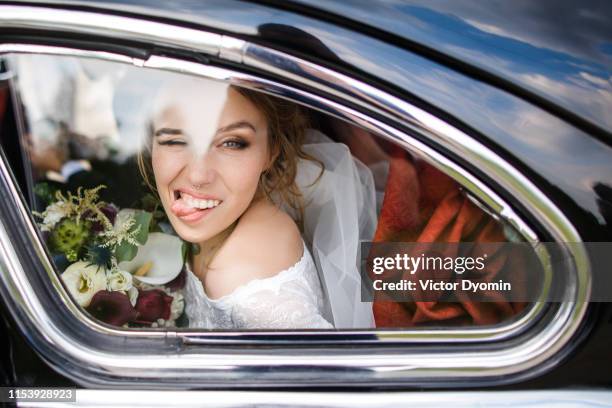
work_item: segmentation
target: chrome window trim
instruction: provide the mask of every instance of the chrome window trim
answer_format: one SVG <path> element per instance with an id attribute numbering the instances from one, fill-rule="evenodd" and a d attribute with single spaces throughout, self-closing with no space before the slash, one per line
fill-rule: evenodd
<path id="1" fill-rule="evenodd" d="M 0 55 L 11 52 L 30 53 L 103 59 L 120 63 L 131 63 L 135 66 L 189 74 L 220 80 L 300 101 L 311 106 L 313 97 L 284 86 L 248 75 L 213 66 L 206 66 L 165 57 L 152 56 L 146 61 L 109 53 L 79 50 L 72 51 L 68 48 L 18 44 L 0 44 Z M 399 330 L 387 329 L 385 334 L 375 331 L 344 330 L 353 334 L 377 334 L 380 341 L 439 342 L 442 337 L 445 342 L 469 342 L 501 340 L 517 334 L 528 326 L 542 311 L 544 302 L 540 302 L 530 309 L 517 320 L 497 327 L 482 327 L 437 329 L 415 328 L 409 330 Z M 489 202 L 500 208 L 506 206 L 498 196 L 472 176 L 433 150 L 415 142 L 408 143 L 401 132 L 384 130 L 382 126 L 377 126 L 377 132 L 381 135 L 385 135 L 411 152 L 430 159 L 431 163 L 465 184 L 478 186 L 477 191 L 474 186 L 470 191 L 475 191 L 480 195 L 485 194 Z M 323 110 L 325 104 L 333 107 L 332 114 L 347 120 L 360 124 L 365 127 L 372 128 L 372 124 L 366 124 L 367 117 L 328 101 L 314 97 L 320 104 L 313 107 Z M 207 342 L 206 338 L 194 339 L 195 336 L 210 337 L 209 342 L 219 341 L 215 337 L 228 336 L 227 332 L 208 333 L 193 331 L 194 335 L 185 334 L 186 342 L 195 344 Z M 71 299 L 60 284 L 51 264 L 47 265 L 49 278 L 61 292 L 62 300 L 67 307 L 72 305 Z M 108 330 L 106 326 L 97 325 L 88 318 L 78 309 L 71 307 L 77 317 L 84 320 L 91 327 L 95 327 L 98 331 L 114 334 L 122 331 Z M 529 231 L 524 238 L 535 244 L 538 240 L 531 238 L 536 235 L 526 225 L 521 231 Z M 235 341 L 239 340 L 240 335 L 256 335 L 260 332 L 240 332 L 238 336 L 230 336 Z M 552 272 L 548 267 L 545 281 L 550 282 Z M 543 251 L 541 255 L 544 259 L 548 255 Z M 311 331 L 312 334 L 330 333 Z M 277 333 L 284 336 L 288 331 Z"/>
<path id="2" fill-rule="evenodd" d="M 575 292 L 574 301 L 561 304 L 550 324 L 520 345 L 508 349 L 480 351 L 459 350 L 455 352 L 402 354 L 402 350 L 389 349 L 388 354 L 371 355 L 371 349 L 353 350 L 353 354 L 333 355 L 302 348 L 303 357 L 265 353 L 189 354 L 189 344 L 205 333 L 115 330 L 91 321 L 70 301 L 62 287 L 55 282 L 68 308 L 84 319 L 89 330 L 139 339 L 143 336 L 157 337 L 178 348 L 172 354 L 126 355 L 101 351 L 72 341 L 45 319 L 46 311 L 38 304 L 14 249 L 8 242 L 4 220 L 0 230 L 2 280 L 12 295 L 17 296 L 12 308 L 22 329 L 29 327 L 29 336 L 39 341 L 38 350 L 52 362 L 68 359 L 79 369 L 71 372 L 56 366 L 68 376 L 84 384 L 121 384 L 120 377 L 142 384 L 155 384 L 157 379 L 175 378 L 179 382 L 162 384 L 169 387 L 183 388 L 195 385 L 227 383 L 233 381 L 274 385 L 421 384 L 426 379 L 433 385 L 439 381 L 479 379 L 486 380 L 488 376 L 535 375 L 565 345 L 577 328 L 585 311 L 590 288 L 589 265 L 579 236 L 569 221 L 531 182 L 479 142 L 419 108 L 379 91 L 368 85 L 294 57 L 229 37 L 158 23 L 97 13 L 17 6 L 0 6 L 0 26 L 89 33 L 158 43 L 208 54 L 261 69 L 351 101 L 369 111 L 375 111 L 475 163 L 477 167 L 499 177 L 502 188 L 518 197 L 559 242 L 577 242 L 567 248 L 576 262 L 577 272 L 574 283 L 567 288 Z M 114 54 L 79 50 L 78 55 L 117 60 L 140 66 L 182 71 L 191 70 L 201 75 L 227 75 L 235 83 L 303 101 L 398 141 L 407 148 L 418 151 L 456 179 L 522 232 L 534 244 L 538 238 L 515 212 L 486 185 L 430 147 L 392 127 L 318 96 L 308 94 L 277 83 L 219 68 L 154 56 L 145 61 Z M 543 309 L 543 304 L 536 304 L 533 314 L 510 325 L 509 331 L 504 328 L 448 330 L 348 332 L 344 334 L 373 334 L 392 343 L 405 340 L 412 344 L 436 335 L 436 341 L 475 341 L 503 339 L 525 328 Z M 49 275 L 57 278 L 39 240 L 26 209 L 13 185 L 13 198 L 21 213 L 20 217 L 28 228 L 25 232 L 36 245 L 36 250 Z M 208 339 L 209 342 L 232 341 L 246 333 L 225 334 L 225 339 Z M 10 170 L 1 161 L 0 176 L 10 184 Z M 26 46 L 4 44 L 2 51 L 27 51 Z M 253 374 L 253 370 L 265 366 L 275 366 L 274 370 Z M 46 48 L 51 54 L 57 47 L 30 46 L 40 52 Z M 64 47 L 56 53 L 70 52 Z"/>
<path id="3" fill-rule="evenodd" d="M 546 408 L 553 406 L 570 407 L 600 407 L 609 406 L 612 396 L 612 390 L 595 388 L 591 389 L 539 390 L 523 391 L 459 391 L 433 392 L 429 391 L 407 392 L 370 392 L 366 393 L 332 392 L 234 391 L 178 391 L 124 390 L 76 390 L 76 402 L 26 402 L 16 404 L 20 407 L 60 408 L 87 407 L 98 408 L 123 406 L 170 407 L 208 407 L 249 408 L 261 406 L 315 408 L 327 407 L 350 408 L 383 408 L 409 406 L 414 407 L 467 407 L 480 406 L 505 408 L 509 407 Z"/>

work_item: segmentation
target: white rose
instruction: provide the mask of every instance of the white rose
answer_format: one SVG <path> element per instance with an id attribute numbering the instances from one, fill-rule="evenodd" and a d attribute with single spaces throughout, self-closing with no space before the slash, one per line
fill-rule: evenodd
<path id="1" fill-rule="evenodd" d="M 69 291 L 79 305 L 85 307 L 89 306 L 91 300 L 96 293 L 101 290 L 105 290 L 107 285 L 106 272 L 104 268 L 81 261 L 70 265 L 61 275 L 62 280 L 66 285 Z"/>
<path id="2" fill-rule="evenodd" d="M 68 206 L 63 202 L 56 202 L 47 207 L 44 214 L 45 214 L 41 230 L 46 231 L 51 231 L 58 222 L 67 215 L 68 210 Z"/>
<path id="3" fill-rule="evenodd" d="M 110 291 L 125 291 L 129 290 L 132 286 L 132 275 L 126 271 L 118 270 L 113 270 L 108 274 L 107 279 L 107 289 Z"/>
<path id="4" fill-rule="evenodd" d="M 132 286 L 127 292 L 130 302 L 133 305 L 131 306 L 135 306 L 137 302 L 137 300 L 139 293 L 138 289 L 136 287 Z"/>
<path id="5" fill-rule="evenodd" d="M 184 298 L 182 294 L 177 292 L 173 292 L 175 293 L 169 293 L 169 295 L 173 297 L 173 300 L 171 304 L 171 315 L 169 319 L 170 320 L 174 321 L 182 315 L 184 308 Z"/>

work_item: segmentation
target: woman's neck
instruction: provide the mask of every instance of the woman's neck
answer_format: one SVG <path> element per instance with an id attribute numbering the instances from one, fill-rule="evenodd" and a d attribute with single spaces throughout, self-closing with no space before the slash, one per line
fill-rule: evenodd
<path id="1" fill-rule="evenodd" d="M 252 208 L 258 205 L 273 204 L 265 196 L 263 197 L 256 197 L 249 205 L 243 214 L 227 228 L 215 236 L 203 242 L 198 243 L 199 249 L 197 253 L 192 255 L 191 262 L 191 271 L 203 281 L 207 270 L 211 264 L 215 256 L 232 233 L 242 218 L 243 215 Z"/>
<path id="2" fill-rule="evenodd" d="M 206 274 L 206 272 L 215 256 L 229 237 L 235 228 L 240 218 L 227 228 L 215 236 L 205 241 L 198 244 L 199 250 L 191 256 L 191 271 L 203 280 Z"/>

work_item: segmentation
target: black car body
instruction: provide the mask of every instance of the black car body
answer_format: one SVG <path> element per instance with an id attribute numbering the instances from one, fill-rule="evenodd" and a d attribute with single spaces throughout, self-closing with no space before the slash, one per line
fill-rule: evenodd
<path id="1" fill-rule="evenodd" d="M 353 119 L 362 114 L 407 133 L 424 149 L 429 148 L 456 163 L 497 192 L 546 241 L 612 242 L 612 29 L 612 7 L 605 2 L 398 2 L 254 1 L 133 1 L 0 2 L 0 45 L 29 44 L 114 53 L 143 60 L 155 56 L 222 66 L 326 98 L 358 112 Z M 545 339 L 555 345 L 548 354 L 535 353 L 511 370 L 493 370 L 487 375 L 468 375 L 458 367 L 437 369 L 435 363 L 403 361 L 397 366 L 380 363 L 325 363 L 306 350 L 303 360 L 279 364 L 226 362 L 207 372 L 207 380 L 155 379 L 127 370 L 125 387 L 132 389 L 268 389 L 270 401 L 279 389 L 324 392 L 351 392 L 341 404 L 354 405 L 361 391 L 455 390 L 458 396 L 467 391 L 509 391 L 503 397 L 508 402 L 522 390 L 597 390 L 579 403 L 595 397 L 609 403 L 612 356 L 609 347 L 612 313 L 609 303 L 588 302 L 590 287 L 607 268 L 592 257 L 588 274 L 578 276 L 578 296 L 572 304 L 571 330 Z M 18 299 L 12 298 L 7 270 L 12 268 L 7 257 L 3 261 L 3 337 L 8 341 L 1 354 L 3 386 L 121 388 L 123 372 L 93 367 L 83 370 L 77 357 L 63 358 L 52 341 L 42 348 L 44 334 L 31 332 Z M 376 348 L 369 333 L 312 338 L 324 355 L 337 356 L 354 347 L 372 355 L 399 352 L 409 357 L 448 346 L 442 343 L 423 348 L 419 342 L 390 342 Z M 163 42 L 163 34 L 130 27 L 106 27 L 105 20 L 78 21 L 80 13 L 115 17 L 222 35 L 222 51 L 191 48 L 173 38 Z M 41 249 L 27 244 L 32 238 L 22 225 L 17 193 L 1 203 L 2 222 L 11 244 L 26 268 L 44 270 L 37 256 Z M 553 319 L 521 336 L 494 343 L 458 345 L 458 359 L 469 359 L 474 347 L 491 352 L 526 342 L 537 349 L 536 339 L 555 323 Z M 503 160 L 505 167 L 482 156 L 466 154 L 464 135 L 481 146 Z M 411 112 L 413 107 L 453 130 L 443 137 Z M 126 338 L 103 343 L 126 351 L 148 348 L 143 341 Z M 249 351 L 248 338 L 228 352 L 213 343 L 210 350 L 228 358 Z M 67 322 L 61 303 L 48 296 L 41 303 Z M 170 351 L 190 346 L 178 337 L 166 336 L 163 340 Z M 273 345 L 301 343 L 299 333 L 269 340 Z M 36 293 L 45 293 L 44 282 L 33 274 L 31 285 Z M 307 63 L 335 73 L 327 77 L 308 69 Z M 547 395 L 567 402 L 573 398 L 570 392 Z M 232 39 L 256 45 L 250 54 Z M 11 180 L 2 180 L 2 195 L 9 193 Z M 8 146 L 2 146 L 8 163 L 15 157 Z M 546 218 L 568 220 L 552 227 Z M 302 66 L 281 57 L 287 55 L 306 63 Z M 410 401 L 408 393 L 391 402 Z M 529 188 L 516 184 L 519 179 L 531 183 Z M 447 398 L 432 392 L 430 398 Z M 271 356 L 282 361 L 282 352 Z M 56 19 L 66 12 L 66 21 Z M 22 174 L 12 175 L 20 183 Z"/>

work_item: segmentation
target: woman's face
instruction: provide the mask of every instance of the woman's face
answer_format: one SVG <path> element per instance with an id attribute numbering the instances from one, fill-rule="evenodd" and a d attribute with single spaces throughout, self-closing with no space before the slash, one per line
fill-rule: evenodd
<path id="1" fill-rule="evenodd" d="M 152 164 L 156 185 L 162 203 L 171 223 L 180 237 L 192 243 L 202 243 L 226 229 L 242 215 L 252 201 L 257 189 L 260 175 L 268 166 L 268 146 L 267 123 L 263 115 L 249 100 L 228 85 L 193 79 L 184 86 L 174 87 L 165 92 L 153 119 Z"/>

